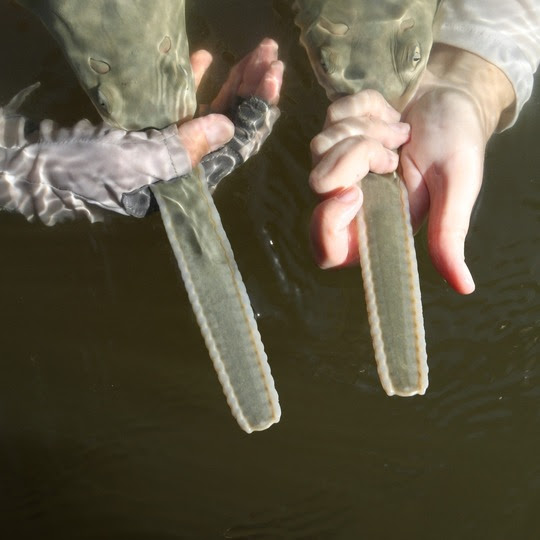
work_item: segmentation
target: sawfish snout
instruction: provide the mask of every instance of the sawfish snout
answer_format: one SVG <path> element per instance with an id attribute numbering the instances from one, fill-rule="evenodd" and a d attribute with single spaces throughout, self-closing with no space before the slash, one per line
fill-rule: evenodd
<path id="1" fill-rule="evenodd" d="M 181 116 L 192 113 L 194 105 L 193 83 L 190 65 L 179 62 L 174 50 L 172 38 L 165 35 L 154 50 L 146 51 L 146 63 L 148 69 L 142 71 L 135 66 L 140 66 L 140 60 L 131 59 L 129 53 L 122 59 L 109 58 L 105 59 L 89 57 L 86 74 L 81 69 L 81 81 L 93 103 L 102 117 L 110 124 L 128 130 L 133 130 L 148 127 L 160 128 L 182 119 Z M 151 101 L 143 97 L 150 95 L 154 97 Z"/>

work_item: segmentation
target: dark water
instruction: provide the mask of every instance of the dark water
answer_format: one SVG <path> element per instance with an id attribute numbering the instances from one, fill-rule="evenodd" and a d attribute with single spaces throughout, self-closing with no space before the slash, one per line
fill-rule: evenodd
<path id="1" fill-rule="evenodd" d="M 267 34 L 279 40 L 288 69 L 279 124 L 263 151 L 221 187 L 216 198 L 256 311 L 282 404 L 283 420 L 268 431 L 247 436 L 238 428 L 227 407 L 190 309 L 158 215 L 140 221 L 114 217 L 106 224 L 71 223 L 48 229 L 2 213 L 0 404 L 0 528 L 2 538 L 83 539 L 391 539 L 538 539 L 540 494 L 540 286 L 540 157 L 538 152 L 540 91 L 527 105 L 516 127 L 492 140 L 486 161 L 485 188 L 473 220 L 467 251 L 478 289 L 470 298 L 454 294 L 431 268 L 422 232 L 417 241 L 430 365 L 430 388 L 424 398 L 387 398 L 380 388 L 373 361 L 358 269 L 325 273 L 314 268 L 307 247 L 307 222 L 313 202 L 307 188 L 308 142 L 321 125 L 327 101 L 313 79 L 288 14 L 280 2 L 200 0 L 188 10 L 193 46 L 208 46 L 216 55 L 216 65 L 205 92 L 210 93 L 229 66 Z M 27 104 L 27 113 L 73 122 L 81 116 L 96 117 L 51 40 L 35 21 L 7 0 L 0 5 L 0 101 L 4 101 L 25 85 L 41 79 L 44 88 Z"/>

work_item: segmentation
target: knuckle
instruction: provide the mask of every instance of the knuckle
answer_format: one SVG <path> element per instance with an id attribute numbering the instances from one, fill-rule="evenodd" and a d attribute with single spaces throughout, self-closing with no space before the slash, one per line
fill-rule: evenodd
<path id="1" fill-rule="evenodd" d="M 367 105 L 370 107 L 373 107 L 381 103 L 383 99 L 381 94 L 377 91 L 373 89 L 367 89 L 363 91 L 363 96 Z"/>
<path id="2" fill-rule="evenodd" d="M 313 169 L 315 170 L 312 170 L 309 176 L 308 181 L 310 187 L 314 192 L 319 193 L 320 193 L 321 189 L 321 182 L 322 178 L 320 174 L 317 170 L 318 169 Z"/>
<path id="3" fill-rule="evenodd" d="M 364 135 L 360 134 L 351 138 L 353 142 L 352 148 L 354 152 L 359 153 L 369 153 L 371 146 L 371 140 Z"/>
<path id="4" fill-rule="evenodd" d="M 333 103 L 328 107 L 326 116 L 326 120 L 327 124 L 332 124 L 338 121 L 339 117 L 339 109 L 337 104 Z"/>
<path id="5" fill-rule="evenodd" d="M 324 142 L 322 137 L 321 134 L 319 134 L 313 138 L 310 143 L 310 149 L 311 153 L 315 156 L 318 156 L 322 154 L 323 144 Z"/>

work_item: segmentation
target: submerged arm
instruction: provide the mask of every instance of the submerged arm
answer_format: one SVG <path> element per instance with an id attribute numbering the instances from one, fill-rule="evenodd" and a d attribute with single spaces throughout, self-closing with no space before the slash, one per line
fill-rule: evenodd
<path id="1" fill-rule="evenodd" d="M 237 133 L 232 143 L 242 161 L 256 153 L 260 145 L 269 134 L 278 115 L 275 105 L 278 101 L 284 65 L 276 59 L 278 46 L 271 40 L 265 40 L 235 68 L 211 108 L 215 113 L 186 122 L 178 126 L 173 124 L 164 129 L 129 132 L 104 125 L 94 126 L 83 120 L 71 128 L 63 128 L 46 119 L 39 126 L 17 113 L 18 107 L 35 86 L 22 91 L 5 107 L 0 110 L 0 209 L 21 213 L 30 221 L 40 221 L 47 225 L 84 216 L 92 222 L 102 221 L 109 210 L 126 215 L 144 216 L 146 206 L 140 202 L 138 195 L 147 193 L 145 188 L 152 183 L 171 180 L 188 173 L 204 156 L 228 143 L 234 135 L 234 124 L 223 113 L 228 100 L 256 95 L 272 106 L 265 111 L 263 125 L 256 124 L 249 133 L 249 141 L 245 140 L 242 132 Z M 202 51 L 192 56 L 194 73 L 198 83 L 211 61 L 210 55 Z M 210 180 L 215 182 L 217 175 L 213 174 Z"/>

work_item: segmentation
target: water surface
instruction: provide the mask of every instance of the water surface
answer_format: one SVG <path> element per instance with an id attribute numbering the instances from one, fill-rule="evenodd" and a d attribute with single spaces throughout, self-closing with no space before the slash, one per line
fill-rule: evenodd
<path id="1" fill-rule="evenodd" d="M 211 48 L 216 64 L 202 94 L 210 95 L 230 66 L 267 34 L 278 40 L 288 69 L 279 124 L 261 153 L 222 185 L 215 196 L 255 308 L 284 411 L 281 422 L 267 431 L 246 436 L 231 417 L 195 322 L 158 215 L 142 220 L 114 217 L 106 224 L 71 223 L 51 228 L 28 224 L 18 216 L 0 213 L 2 232 L 0 398 L 0 528 L 9 539 L 318 539 L 479 539 L 536 538 L 540 529 L 538 506 L 540 502 L 540 299 L 540 158 L 538 153 L 540 86 L 514 128 L 494 138 L 487 153 L 484 190 L 476 208 L 466 253 L 477 284 L 477 293 L 464 298 L 451 291 L 431 267 L 423 232 L 417 239 L 430 368 L 430 386 L 424 398 L 388 398 L 380 388 L 373 359 L 359 269 L 325 272 L 314 267 L 307 244 L 308 217 L 315 202 L 307 187 L 309 163 L 308 142 L 321 126 L 327 102 L 312 75 L 284 1 L 199 0 L 188 9 L 192 46 Z M 98 119 L 51 39 L 35 20 L 9 1 L 0 5 L 1 102 L 38 79 L 44 87 L 26 105 L 26 113 L 70 123 L 83 116 Z"/>

